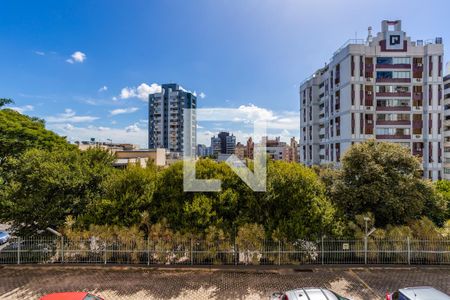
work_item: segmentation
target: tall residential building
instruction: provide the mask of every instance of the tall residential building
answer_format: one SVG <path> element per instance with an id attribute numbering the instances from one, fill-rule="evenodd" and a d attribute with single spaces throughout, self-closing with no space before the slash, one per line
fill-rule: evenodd
<path id="1" fill-rule="evenodd" d="M 191 154 L 195 154 L 196 150 L 196 118 L 195 114 L 196 102 L 196 96 L 192 93 L 185 90 L 177 84 L 163 84 L 159 93 L 149 95 L 149 149 L 164 148 L 172 152 L 180 153 L 184 153 L 184 146 L 186 142 L 190 142 L 190 146 Z M 184 109 L 192 109 L 189 120 L 185 120 L 190 123 L 190 128 L 186 128 L 190 133 L 190 141 L 185 140 L 184 131 Z"/>
<path id="2" fill-rule="evenodd" d="M 303 82 L 300 87 L 300 161 L 308 165 L 327 163 L 339 163 L 341 156 L 352 144 L 374 138 L 378 140 L 399 143 L 410 149 L 412 154 L 421 157 L 424 177 L 438 180 L 442 175 L 443 131 L 443 47 L 441 38 L 436 38 L 433 42 L 420 40 L 412 41 L 401 28 L 401 21 L 382 21 L 381 32 L 372 38 L 371 27 L 366 40 L 351 40 L 335 52 L 330 62 Z"/>
<path id="3" fill-rule="evenodd" d="M 252 139 L 252 137 L 249 137 L 246 143 L 245 156 L 249 158 L 249 159 L 253 159 L 254 157 L 254 143 Z"/>
<path id="4" fill-rule="evenodd" d="M 445 109 L 444 130 L 444 172 L 443 177 L 448 180 L 450 180 L 450 74 L 444 77 L 444 105 Z"/>
<path id="5" fill-rule="evenodd" d="M 220 149 L 220 153 L 225 154 L 234 154 L 234 152 L 236 144 L 236 138 L 232 133 L 230 136 L 229 132 L 221 132 L 217 135 L 220 140 L 221 145 Z"/>
<path id="6" fill-rule="evenodd" d="M 213 136 L 212 138 L 211 136 L 211 147 L 210 145 L 211 150 L 211 154 L 217 157 L 221 152 L 221 139 L 217 137 Z"/>

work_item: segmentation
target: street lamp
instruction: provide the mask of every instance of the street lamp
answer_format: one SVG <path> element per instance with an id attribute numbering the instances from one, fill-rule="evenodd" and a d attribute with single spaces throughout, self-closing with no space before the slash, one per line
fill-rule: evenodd
<path id="1" fill-rule="evenodd" d="M 368 233 L 368 223 L 370 220 L 370 218 L 366 216 L 364 217 L 365 225 L 365 231 L 364 246 L 365 250 L 364 255 L 365 264 L 367 264 L 367 260 L 368 242 L 368 238 L 374 231 L 375 233 L 376 228 L 372 228 Z"/>

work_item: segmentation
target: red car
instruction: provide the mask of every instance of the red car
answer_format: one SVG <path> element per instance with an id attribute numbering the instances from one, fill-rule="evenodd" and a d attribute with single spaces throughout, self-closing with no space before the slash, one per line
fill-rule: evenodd
<path id="1" fill-rule="evenodd" d="M 59 293 L 49 294 L 40 298 L 40 300 L 104 300 L 103 298 L 90 294 L 86 292 L 65 292 L 63 293 Z"/>

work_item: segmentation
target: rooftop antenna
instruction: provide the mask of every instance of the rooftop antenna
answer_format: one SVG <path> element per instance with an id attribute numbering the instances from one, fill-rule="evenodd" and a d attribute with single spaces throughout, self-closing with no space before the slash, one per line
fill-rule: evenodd
<path id="1" fill-rule="evenodd" d="M 368 44 L 372 42 L 373 39 L 372 34 L 372 26 L 369 26 L 368 29 L 368 34 L 366 43 Z"/>

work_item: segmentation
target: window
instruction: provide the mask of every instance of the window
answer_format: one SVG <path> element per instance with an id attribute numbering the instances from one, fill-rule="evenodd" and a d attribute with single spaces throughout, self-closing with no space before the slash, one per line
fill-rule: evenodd
<path id="1" fill-rule="evenodd" d="M 377 100 L 377 106 L 380 107 L 393 107 L 408 106 L 410 105 L 410 101 L 407 99 L 384 99 L 382 100 Z"/>
<path id="2" fill-rule="evenodd" d="M 390 64 L 388 65 L 395 64 L 410 64 L 410 57 L 377 57 L 377 64 Z"/>
<path id="3" fill-rule="evenodd" d="M 392 93 L 398 92 L 397 93 L 409 92 L 410 91 L 409 86 L 400 86 L 382 85 L 377 85 L 376 88 L 376 92 L 381 92 L 381 93 L 385 92 Z"/>
<path id="4" fill-rule="evenodd" d="M 378 120 L 391 121 L 405 121 L 405 120 L 409 121 L 410 119 L 410 115 L 408 114 L 378 114 L 377 117 Z"/>
<path id="5" fill-rule="evenodd" d="M 397 78 L 406 79 L 410 78 L 411 75 L 409 71 L 378 71 L 377 74 L 377 79 L 388 79 Z"/>
<path id="6" fill-rule="evenodd" d="M 376 130 L 376 134 L 379 135 L 409 135 L 410 133 L 410 129 L 408 128 L 377 128 Z"/>

